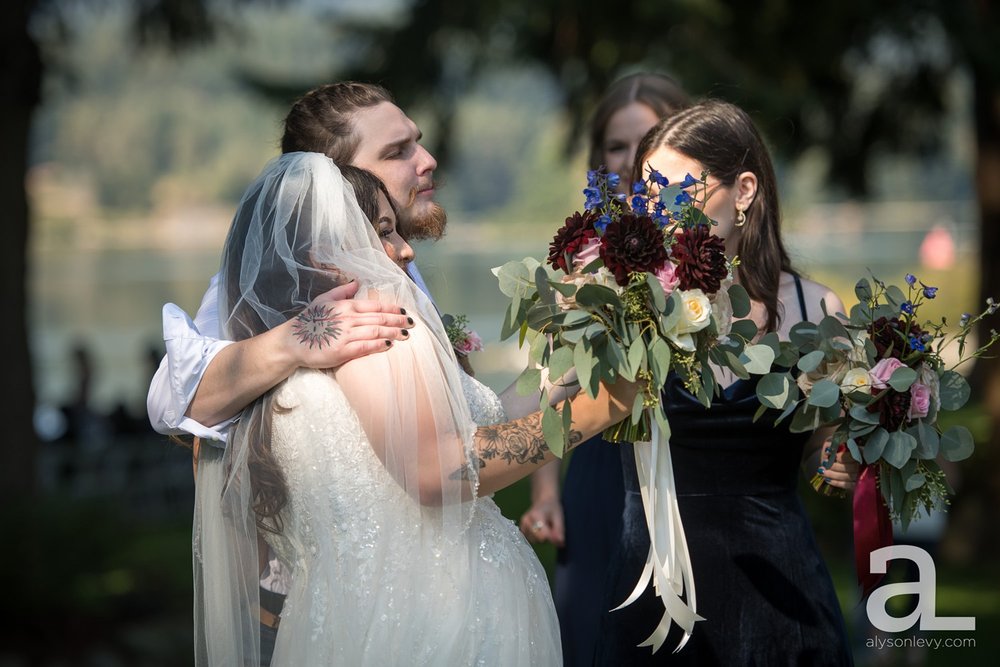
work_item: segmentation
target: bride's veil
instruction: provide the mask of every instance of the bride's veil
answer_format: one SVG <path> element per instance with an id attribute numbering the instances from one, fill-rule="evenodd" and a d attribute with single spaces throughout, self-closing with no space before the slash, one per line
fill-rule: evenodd
<path id="1" fill-rule="evenodd" d="M 226 337 L 239 341 L 271 329 L 300 314 L 315 297 L 348 280 L 359 280 L 358 296 L 398 304 L 418 321 L 407 341 L 395 344 L 389 352 L 365 358 L 366 380 L 341 387 L 381 462 L 412 503 L 420 506 L 419 516 L 446 542 L 466 531 L 478 480 L 471 448 L 473 429 L 452 349 L 433 304 L 386 255 L 380 241 L 358 205 L 352 189 L 330 159 L 317 153 L 288 153 L 270 162 L 242 197 L 224 247 L 220 287 L 220 317 Z M 259 452 L 269 446 L 271 417 L 278 408 L 270 391 L 243 411 L 224 451 L 206 446 L 199 464 L 193 542 L 195 578 L 196 663 L 202 665 L 259 665 L 257 510 L 275 510 L 265 502 L 274 480 Z M 324 336 L 338 335 L 335 312 L 313 313 L 300 332 L 304 341 L 321 344 Z M 280 513 L 264 522 L 280 531 Z"/>

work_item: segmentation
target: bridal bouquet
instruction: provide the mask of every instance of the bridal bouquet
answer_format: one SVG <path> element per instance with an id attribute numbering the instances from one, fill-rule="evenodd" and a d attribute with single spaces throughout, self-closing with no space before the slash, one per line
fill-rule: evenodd
<path id="1" fill-rule="evenodd" d="M 970 397 L 969 383 L 954 369 L 966 360 L 980 356 L 1000 338 L 995 331 L 984 344 L 970 351 L 967 338 L 981 318 L 994 313 L 998 307 L 991 299 L 980 315 L 962 315 L 957 331 L 949 332 L 945 318 L 937 323 L 917 319 L 920 305 L 937 296 L 938 288 L 921 284 L 913 274 L 906 275 L 906 289 L 874 279 L 861 279 L 854 288 L 859 303 L 852 307 L 846 323 L 829 314 L 818 324 L 803 322 L 791 328 L 791 346 L 798 350 L 797 378 L 791 372 L 771 373 L 761 379 L 756 390 L 763 407 L 784 410 L 778 421 L 791 416 L 790 430 L 800 432 L 823 426 L 835 426 L 831 449 L 844 448 L 863 466 L 854 497 L 856 558 L 862 585 L 867 592 L 878 580 L 861 575 L 868 570 L 868 553 L 891 542 L 891 519 L 905 527 L 924 510 L 941 509 L 948 503 L 949 488 L 936 457 L 958 462 L 973 454 L 973 437 L 967 428 L 958 424 L 943 431 L 936 422 L 940 411 L 960 409 Z M 954 344 L 957 355 L 950 365 L 945 360 L 944 349 Z M 814 488 L 825 488 L 821 475 L 813 478 Z"/>
<path id="2" fill-rule="evenodd" d="M 620 181 L 618 175 L 600 170 L 589 173 L 584 210 L 568 217 L 551 242 L 546 266 L 531 258 L 495 269 L 503 293 L 511 299 L 501 334 L 504 339 L 519 331 L 522 346 L 530 330 L 535 335 L 530 345 L 529 365 L 518 380 L 518 390 L 525 394 L 537 391 L 544 368 L 555 383 L 573 369 L 582 389 L 595 397 L 601 379 L 612 382 L 621 377 L 641 385 L 629 419 L 609 430 L 604 437 L 615 442 L 636 442 L 635 455 L 652 545 L 643 576 L 623 606 L 635 601 L 654 577 L 656 590 L 666 608 L 662 621 L 646 643 L 655 651 L 663 644 L 672 621 L 686 632 L 677 650 L 685 644 L 698 618 L 689 556 L 677 505 L 669 449 L 669 426 L 659 394 L 671 370 L 682 377 L 688 390 L 708 408 L 717 389 L 709 361 L 732 370 L 738 377 L 767 373 L 779 352 L 776 346 L 748 344 L 758 331 L 750 320 L 735 320 L 749 315 L 750 301 L 746 291 L 731 279 L 736 260 L 725 257 L 723 240 L 711 234 L 712 221 L 701 210 L 708 192 L 703 174 L 700 180 L 688 175 L 681 183 L 671 184 L 655 170 L 632 188 L 632 195 L 613 194 Z M 569 401 L 564 404 L 561 417 L 549 404 L 547 392 L 541 392 L 542 427 L 549 447 L 561 456 L 571 415 Z"/>
<path id="3" fill-rule="evenodd" d="M 670 430 L 658 396 L 670 370 L 681 374 L 687 387 L 707 408 L 717 388 L 708 361 L 730 368 L 741 377 L 768 372 L 775 355 L 767 345 L 746 345 L 757 332 L 751 320 L 733 321 L 749 314 L 750 303 L 746 291 L 731 279 L 736 261 L 725 258 L 723 240 L 709 232 L 713 223 L 700 209 L 706 189 L 704 180 L 689 176 L 674 186 L 654 170 L 633 188 L 632 197 L 614 193 L 620 177 L 600 171 L 589 172 L 584 211 L 569 216 L 553 238 L 547 260 L 550 270 L 533 258 L 510 262 L 495 270 L 502 292 L 511 299 L 501 335 L 505 339 L 519 331 L 522 345 L 529 331 L 539 334 L 530 345 L 529 368 L 519 377 L 519 389 L 528 394 L 538 389 L 543 367 L 554 380 L 574 368 L 582 389 L 595 396 L 601 379 L 611 382 L 620 377 L 644 386 L 633 407 L 632 418 L 608 431 L 605 438 L 618 442 L 649 441 L 653 421 L 666 433 Z M 567 404 L 561 420 L 544 395 L 541 401 L 547 442 L 552 450 L 561 454 L 570 414 Z"/>

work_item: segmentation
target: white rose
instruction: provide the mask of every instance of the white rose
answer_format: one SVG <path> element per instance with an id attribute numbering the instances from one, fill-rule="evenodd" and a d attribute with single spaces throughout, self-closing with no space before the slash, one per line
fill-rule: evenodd
<path id="1" fill-rule="evenodd" d="M 867 394 L 871 394 L 871 379 L 867 370 L 863 368 L 853 368 L 848 370 L 840 384 L 841 389 L 845 394 L 856 391 Z"/>
<path id="2" fill-rule="evenodd" d="M 712 313 L 712 305 L 706 295 L 699 288 L 680 292 L 681 307 L 679 319 L 673 331 L 667 333 L 667 337 L 681 349 L 690 352 L 695 350 L 694 338 L 692 334 L 703 329 L 710 324 Z"/>
<path id="3" fill-rule="evenodd" d="M 701 330 L 709 325 L 712 313 L 712 307 L 708 297 L 698 288 L 681 292 L 681 315 L 677 330 L 678 334 L 693 333 Z"/>

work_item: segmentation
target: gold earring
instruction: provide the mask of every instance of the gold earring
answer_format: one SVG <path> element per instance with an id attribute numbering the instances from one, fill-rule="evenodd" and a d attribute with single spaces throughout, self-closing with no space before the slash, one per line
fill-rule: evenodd
<path id="1" fill-rule="evenodd" d="M 746 223 L 746 216 L 744 210 L 740 209 L 737 209 L 737 219 L 735 225 L 737 227 L 743 227 Z"/>

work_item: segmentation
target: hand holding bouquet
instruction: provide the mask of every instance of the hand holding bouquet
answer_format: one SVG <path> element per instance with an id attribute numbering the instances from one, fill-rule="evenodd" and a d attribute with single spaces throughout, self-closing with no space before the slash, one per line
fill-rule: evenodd
<path id="1" fill-rule="evenodd" d="M 831 451 L 843 446 L 863 467 L 854 499 L 856 560 L 863 589 L 868 591 L 878 579 L 864 576 L 870 551 L 891 543 L 891 518 L 906 528 L 913 518 L 946 506 L 950 490 L 936 458 L 959 462 L 972 454 L 975 445 L 969 429 L 959 424 L 943 431 L 937 423 L 940 410 L 959 410 L 969 398 L 970 386 L 954 368 L 982 354 L 999 339 L 995 331 L 984 344 L 969 353 L 967 340 L 975 324 L 998 308 L 991 300 L 979 316 L 963 315 L 956 332 L 948 333 L 947 322 L 918 322 L 919 306 L 937 295 L 938 288 L 921 284 L 914 275 L 906 275 L 906 291 L 873 278 L 859 280 L 854 291 L 860 302 L 852 307 L 846 323 L 829 314 L 817 325 L 803 321 L 791 329 L 791 345 L 798 349 L 797 378 L 791 372 L 770 374 L 761 379 L 756 392 L 763 406 L 784 410 L 779 420 L 791 416 L 791 431 L 804 431 L 834 425 Z M 950 366 L 945 361 L 944 349 L 954 343 L 958 356 Z M 816 489 L 825 489 L 819 474 L 812 479 Z"/>

